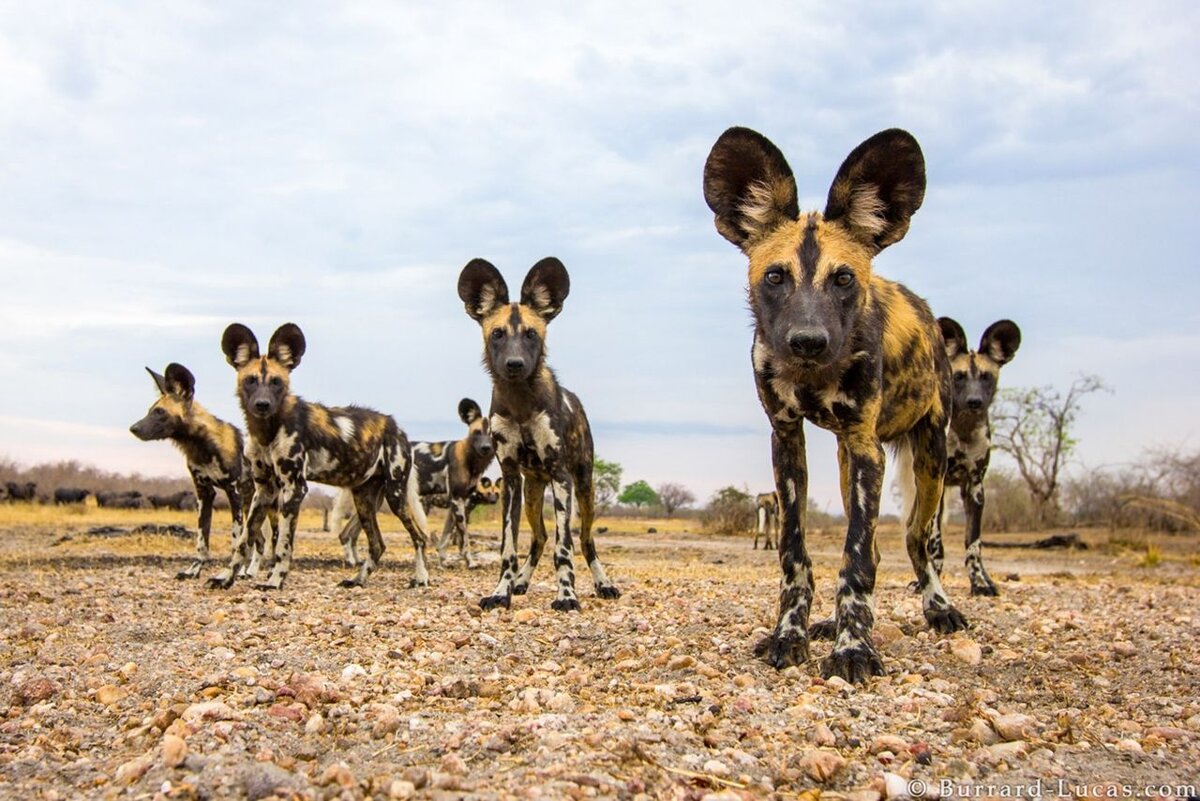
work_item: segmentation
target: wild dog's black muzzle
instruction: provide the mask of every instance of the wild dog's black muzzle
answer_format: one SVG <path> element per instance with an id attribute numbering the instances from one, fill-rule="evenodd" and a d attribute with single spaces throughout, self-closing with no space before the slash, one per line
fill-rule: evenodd
<path id="1" fill-rule="evenodd" d="M 812 327 L 794 330 L 789 334 L 788 345 L 794 355 L 807 359 L 816 358 L 824 354 L 828 347 L 829 341 L 828 333 L 822 328 Z"/>

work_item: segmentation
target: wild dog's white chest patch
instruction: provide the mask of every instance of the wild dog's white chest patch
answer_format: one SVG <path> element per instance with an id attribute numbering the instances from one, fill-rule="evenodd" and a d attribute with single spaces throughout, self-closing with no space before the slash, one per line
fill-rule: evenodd
<path id="1" fill-rule="evenodd" d="M 558 450 L 561 440 L 551 426 L 549 416 L 545 411 L 541 411 L 529 422 L 522 426 L 526 446 L 532 446 L 540 459 L 545 460 L 549 450 Z"/>
<path id="2" fill-rule="evenodd" d="M 197 464 L 191 465 L 191 471 L 194 475 L 208 480 L 214 482 L 218 482 L 228 477 L 227 473 L 218 460 L 214 459 L 204 464 Z"/>
<path id="3" fill-rule="evenodd" d="M 281 462 L 298 457 L 301 450 L 297 434 L 281 428 L 274 438 L 265 448 L 261 449 L 261 454 L 271 465 L 277 465 Z"/>
<path id="4" fill-rule="evenodd" d="M 353 420 L 347 417 L 336 416 L 332 419 L 340 432 L 342 439 L 346 442 L 351 442 L 355 434 L 355 426 Z"/>

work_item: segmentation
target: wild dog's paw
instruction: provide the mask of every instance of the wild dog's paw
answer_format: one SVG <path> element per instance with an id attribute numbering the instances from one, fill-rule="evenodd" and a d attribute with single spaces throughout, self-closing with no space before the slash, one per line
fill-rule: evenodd
<path id="1" fill-rule="evenodd" d="M 511 595 L 498 595 L 486 596 L 480 599 L 479 603 L 481 608 L 486 611 L 502 607 L 506 609 L 511 609 Z"/>
<path id="2" fill-rule="evenodd" d="M 821 676 L 826 679 L 837 676 L 853 684 L 863 683 L 873 676 L 884 676 L 885 672 L 881 658 L 873 648 L 863 643 L 860 643 L 854 647 L 836 650 L 820 662 Z"/>
<path id="3" fill-rule="evenodd" d="M 968 628 L 968 622 L 964 615 L 951 605 L 938 608 L 929 608 L 924 611 L 925 617 L 931 628 L 939 633 L 948 634 Z"/>
<path id="4" fill-rule="evenodd" d="M 210 589 L 228 589 L 233 586 L 234 580 L 232 571 L 226 570 L 221 573 L 208 579 L 205 586 Z"/>
<path id="5" fill-rule="evenodd" d="M 757 643 L 754 650 L 755 656 L 777 669 L 805 663 L 809 658 L 809 639 L 800 632 L 790 632 L 784 635 L 773 633 Z"/>
<path id="6" fill-rule="evenodd" d="M 999 594 L 998 589 L 994 583 L 989 580 L 985 583 L 972 583 L 970 590 L 971 596 L 979 596 L 998 597 Z"/>
<path id="7" fill-rule="evenodd" d="M 917 580 L 913 580 L 908 583 L 906 587 L 909 592 L 914 593 L 920 593 L 922 590 L 921 584 Z"/>
<path id="8" fill-rule="evenodd" d="M 573 597 L 564 597 L 562 598 L 557 598 L 551 605 L 552 610 L 563 612 L 581 611 L 581 606 L 578 600 Z"/>
<path id="9" fill-rule="evenodd" d="M 605 599 L 616 599 L 621 596 L 621 592 L 615 585 L 609 584 L 605 584 L 601 585 L 597 585 L 595 589 L 598 597 Z"/>
<path id="10" fill-rule="evenodd" d="M 511 590 L 511 595 L 524 595 L 528 592 L 529 584 L 527 583 L 513 583 Z"/>
<path id="11" fill-rule="evenodd" d="M 276 574 L 272 574 L 266 581 L 260 582 L 254 585 L 257 590 L 277 590 L 282 588 L 284 581 L 284 575 Z"/>
<path id="12" fill-rule="evenodd" d="M 203 566 L 203 562 L 199 560 L 195 560 L 186 568 L 178 572 L 174 577 L 178 580 L 183 580 L 197 578 L 199 577 Z"/>
<path id="13" fill-rule="evenodd" d="M 810 625 L 808 630 L 809 638 L 813 640 L 827 640 L 831 641 L 835 639 L 837 630 L 836 619 L 831 617 L 816 622 Z"/>
<path id="14" fill-rule="evenodd" d="M 344 579 L 338 582 L 338 586 L 344 588 L 356 588 L 364 586 L 362 578 L 357 575 L 351 578 Z"/>
<path id="15" fill-rule="evenodd" d="M 409 580 L 408 586 L 410 589 L 415 588 L 426 588 L 430 586 L 429 578 L 419 579 L 415 577 Z"/>

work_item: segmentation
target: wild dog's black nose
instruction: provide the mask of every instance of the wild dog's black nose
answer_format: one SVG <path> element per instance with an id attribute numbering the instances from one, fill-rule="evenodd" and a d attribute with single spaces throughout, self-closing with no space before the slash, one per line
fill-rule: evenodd
<path id="1" fill-rule="evenodd" d="M 480 444 L 478 450 L 483 455 L 490 455 L 493 451 L 493 445 L 489 442 L 485 442 Z"/>
<path id="2" fill-rule="evenodd" d="M 265 400 L 259 400 L 254 402 L 254 407 L 257 412 L 262 413 L 269 411 L 270 405 L 269 401 Z"/>
<path id="3" fill-rule="evenodd" d="M 805 328 L 791 332 L 788 342 L 790 348 L 795 355 L 806 358 L 816 357 L 824 353 L 828 345 L 828 336 L 825 330 L 817 328 Z"/>
<path id="4" fill-rule="evenodd" d="M 981 398 L 971 397 L 973 398 L 968 398 L 966 404 L 968 408 L 973 410 L 977 410 L 983 407 L 983 402 Z"/>
<path id="5" fill-rule="evenodd" d="M 506 360 L 505 365 L 508 371 L 515 374 L 524 369 L 524 360 L 520 358 L 510 358 Z"/>

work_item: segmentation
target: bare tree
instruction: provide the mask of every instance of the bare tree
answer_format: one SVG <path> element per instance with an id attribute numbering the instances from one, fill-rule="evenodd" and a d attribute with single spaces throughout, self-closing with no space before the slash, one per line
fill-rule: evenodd
<path id="1" fill-rule="evenodd" d="M 1080 375 L 1065 393 L 1051 387 L 1003 389 L 991 413 L 994 447 L 1011 456 L 1034 501 L 1035 521 L 1039 528 L 1055 521 L 1059 514 L 1058 497 L 1063 469 L 1077 443 L 1071 434 L 1084 396 L 1099 391 L 1111 391 L 1097 375 Z"/>
<path id="2" fill-rule="evenodd" d="M 677 509 L 693 504 L 696 499 L 693 493 L 682 485 L 668 482 L 660 485 L 657 489 L 660 502 L 667 517 L 670 518 Z"/>

